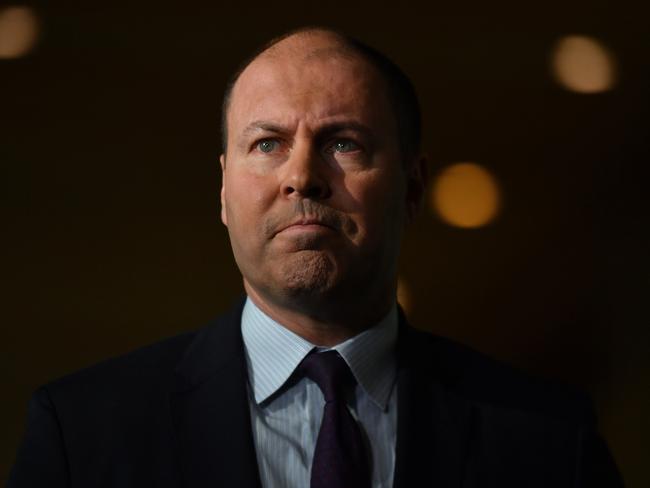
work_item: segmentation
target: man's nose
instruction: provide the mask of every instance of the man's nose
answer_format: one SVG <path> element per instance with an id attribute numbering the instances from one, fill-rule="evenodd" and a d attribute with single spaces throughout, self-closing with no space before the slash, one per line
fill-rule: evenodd
<path id="1" fill-rule="evenodd" d="M 304 147 L 299 149 L 294 150 L 289 158 L 286 162 L 286 171 L 282 182 L 281 191 L 284 196 L 291 198 L 308 198 L 318 200 L 327 199 L 331 194 L 331 189 L 327 172 L 327 163 L 322 156 L 318 154 L 309 147 Z"/>

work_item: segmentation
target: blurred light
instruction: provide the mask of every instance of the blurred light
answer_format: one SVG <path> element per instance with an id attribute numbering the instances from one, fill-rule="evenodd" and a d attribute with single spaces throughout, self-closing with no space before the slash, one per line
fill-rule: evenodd
<path id="1" fill-rule="evenodd" d="M 411 310 L 412 304 L 412 299 L 411 292 L 409 287 L 406 283 L 402 277 L 398 278 L 397 293 L 397 300 L 403 309 L 407 315 Z"/>
<path id="2" fill-rule="evenodd" d="M 9 59 L 18 58 L 27 54 L 34 46 L 37 40 L 39 28 L 38 20 L 34 12 L 31 8 L 25 7 L 14 6 L 0 8 L 0 59 Z"/>
<path id="3" fill-rule="evenodd" d="M 451 225 L 464 228 L 473 228 L 483 226 L 495 218 L 499 210 L 500 204 L 500 193 L 496 180 L 487 170 L 475 163 L 456 163 L 444 169 L 434 182 L 431 202 L 433 206 L 433 210 L 439 214 L 442 219 Z"/>
<path id="4" fill-rule="evenodd" d="M 615 61 L 613 56 L 607 48 L 596 39 L 584 36 L 571 35 L 560 39 L 555 46 L 552 58 L 552 69 L 557 81 L 566 88 L 573 91 L 583 93 L 596 93 L 611 89 L 615 83 Z"/>

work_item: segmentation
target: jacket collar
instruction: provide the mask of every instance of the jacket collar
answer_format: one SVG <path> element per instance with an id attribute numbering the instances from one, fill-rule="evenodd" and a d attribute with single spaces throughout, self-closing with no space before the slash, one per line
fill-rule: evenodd
<path id="1" fill-rule="evenodd" d="M 470 403 L 453 394 L 454 377 L 444 366 L 444 358 L 448 352 L 443 339 L 415 330 L 409 326 L 400 308 L 400 323 L 397 347 L 398 376 L 397 380 L 398 410 L 396 457 L 394 488 L 406 488 L 416 486 L 433 486 L 456 487 L 463 486 L 463 478 L 467 468 L 471 420 L 473 410 Z"/>
<path id="2" fill-rule="evenodd" d="M 261 488 L 252 434 L 247 392 L 247 375 L 240 329 L 242 301 L 228 313 L 198 333 L 177 368 L 170 396 L 170 408 L 173 426 L 173 437 L 184 486 L 235 486 L 245 488 Z"/>

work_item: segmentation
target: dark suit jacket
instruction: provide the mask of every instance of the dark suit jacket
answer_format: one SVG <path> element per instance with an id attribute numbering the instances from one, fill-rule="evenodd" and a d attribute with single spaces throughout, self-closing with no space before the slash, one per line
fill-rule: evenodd
<path id="1" fill-rule="evenodd" d="M 240 328 L 241 304 L 208 327 L 167 340 L 71 375 L 38 389 L 30 402 L 26 435 L 10 477 L 8 487 L 122 487 L 224 487 L 243 488 L 260 486 L 250 423 L 246 384 L 247 374 Z M 395 487 L 498 487 L 617 487 L 623 485 L 606 447 L 595 431 L 595 420 L 588 400 L 561 388 L 528 377 L 457 344 L 410 328 L 401 316 L 398 343 L 398 419 Z"/>

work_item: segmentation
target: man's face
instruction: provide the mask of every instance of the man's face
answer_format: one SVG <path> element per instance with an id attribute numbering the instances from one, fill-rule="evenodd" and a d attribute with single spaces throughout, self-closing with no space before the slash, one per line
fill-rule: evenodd
<path id="1" fill-rule="evenodd" d="M 400 156 L 396 124 L 383 83 L 372 67 L 359 58 L 338 52 L 333 41 L 317 37 L 303 39 L 290 38 L 256 60 L 242 74 L 233 90 L 228 117 L 228 153 L 222 156 L 223 183 L 221 195 L 223 222 L 228 228 L 235 259 L 242 273 L 248 293 L 279 304 L 304 304 L 333 303 L 367 299 L 369 304 L 391 300 L 394 294 L 395 271 L 408 200 L 406 178 Z"/>

